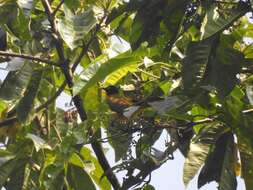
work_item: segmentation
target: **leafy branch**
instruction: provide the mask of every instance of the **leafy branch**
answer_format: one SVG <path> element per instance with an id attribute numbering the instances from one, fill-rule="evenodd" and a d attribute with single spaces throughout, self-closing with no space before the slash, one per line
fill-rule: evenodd
<path id="1" fill-rule="evenodd" d="M 61 64 L 61 68 L 64 75 L 69 88 L 73 88 L 73 82 L 72 75 L 69 68 L 69 61 L 65 58 L 63 45 L 62 42 L 59 32 L 57 31 L 56 22 L 55 24 L 54 14 L 52 10 L 48 1 L 46 0 L 42 0 L 42 3 L 52 28 L 52 30 L 55 35 L 53 35 L 54 37 L 55 45 L 59 58 L 59 63 Z M 96 155 L 98 160 L 104 171 L 104 172 L 109 171 L 110 171 L 111 168 L 104 154 L 101 144 L 98 142 L 93 142 L 91 145 Z M 74 105 L 75 105 L 82 121 L 85 121 L 87 118 L 86 112 L 83 106 L 83 102 L 81 97 L 79 95 L 75 95 L 73 98 Z M 109 172 L 106 176 L 111 183 L 112 185 L 115 189 L 119 189 L 120 185 L 114 173 L 113 172 Z"/>

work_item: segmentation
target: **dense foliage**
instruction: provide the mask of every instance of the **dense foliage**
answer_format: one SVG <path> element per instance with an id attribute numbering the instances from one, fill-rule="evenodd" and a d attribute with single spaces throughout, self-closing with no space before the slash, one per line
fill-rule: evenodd
<path id="1" fill-rule="evenodd" d="M 253 189 L 253 78 L 253 47 L 251 43 L 253 36 L 253 25 L 250 20 L 253 5 L 253 1 L 219 0 L 69 0 L 0 0 L 0 67 L 9 72 L 0 87 L 0 138 L 1 142 L 0 157 L 0 186 L 4 186 L 7 190 L 36 190 L 41 189 L 92 190 L 98 188 L 103 190 L 116 189 L 155 189 L 149 182 L 151 172 L 157 169 L 169 159 L 174 159 L 173 152 L 179 149 L 185 158 L 183 179 L 186 186 L 198 173 L 198 188 L 212 181 L 217 181 L 220 190 L 235 190 L 237 186 L 236 176 L 240 176 L 244 179 L 247 190 Z M 114 85 L 120 89 L 118 97 L 131 99 L 131 106 L 117 113 L 109 106 L 103 88 Z M 103 148 L 104 142 L 109 142 L 115 153 L 115 164 L 110 167 Z M 152 147 L 164 130 L 170 135 L 163 151 Z M 56 104 L 57 97 L 64 91 L 72 99 L 66 106 Z M 125 170 L 127 175 L 122 179 L 118 179 L 115 173 Z"/>

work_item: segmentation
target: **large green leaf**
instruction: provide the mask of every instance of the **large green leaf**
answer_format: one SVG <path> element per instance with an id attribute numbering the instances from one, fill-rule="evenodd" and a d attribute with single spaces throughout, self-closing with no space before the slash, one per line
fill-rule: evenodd
<path id="1" fill-rule="evenodd" d="M 25 159 L 19 159 L 15 167 L 10 175 L 10 178 L 5 186 L 5 189 L 8 190 L 14 190 L 12 189 L 18 190 L 22 190 L 23 186 L 24 188 L 25 171 L 26 166 L 27 162 Z"/>
<path id="2" fill-rule="evenodd" d="M 27 120 L 28 117 L 30 112 L 32 109 L 34 104 L 33 104 L 37 94 L 42 76 L 43 73 L 42 70 L 34 70 L 32 74 L 26 90 L 24 93 L 23 97 L 19 102 L 16 109 L 17 109 L 17 114 L 19 121 L 23 122 Z"/>
<path id="3" fill-rule="evenodd" d="M 237 7 L 226 11 L 226 13 L 222 12 L 223 16 L 218 10 L 219 9 L 218 7 L 213 5 L 208 9 L 205 17 L 202 24 L 201 29 L 201 38 L 204 39 L 208 38 L 222 31 L 232 25 L 234 21 L 235 21 L 242 16 L 247 12 L 250 10 L 248 5 L 246 3 L 242 2 L 238 3 Z"/>
<path id="4" fill-rule="evenodd" d="M 99 82 L 101 82 L 108 76 L 113 73 L 118 71 L 119 69 L 126 68 L 128 67 L 129 69 L 128 70 L 134 66 L 136 66 L 141 60 L 141 58 L 140 57 L 130 56 L 127 54 L 126 53 L 127 56 L 122 56 L 122 54 L 120 55 L 111 59 L 105 63 L 101 64 L 101 65 L 93 75 L 92 77 L 88 78 L 90 80 L 86 81 L 82 80 L 78 81 L 76 85 L 74 87 L 74 94 L 78 94 L 80 92 L 84 92 L 89 88 Z M 88 76 L 85 74 L 88 72 L 86 71 L 92 69 L 90 68 L 95 66 L 94 65 L 92 65 L 86 69 L 83 73 L 86 78 L 90 76 Z M 125 55 L 125 53 L 123 54 L 124 55 Z M 82 78 L 82 73 L 81 76 Z"/>
<path id="5" fill-rule="evenodd" d="M 164 23 L 169 31 L 169 40 L 174 37 L 175 38 L 177 37 L 181 22 L 184 16 L 187 0 L 173 0 L 169 1 L 157 0 L 151 0 L 149 1 L 141 1 L 141 5 L 137 12 L 130 30 L 130 42 L 133 49 L 137 49 L 141 44 L 143 42 L 147 41 L 150 46 L 154 45 L 159 35 L 162 35 L 162 26 Z M 174 43 L 175 39 L 171 42 Z"/>
<path id="6" fill-rule="evenodd" d="M 88 190 L 96 190 L 96 188 L 91 179 L 84 169 L 81 168 L 77 166 L 70 164 L 69 164 L 67 177 L 69 184 L 73 189 Z"/>
<path id="7" fill-rule="evenodd" d="M 199 175 L 198 182 L 198 189 L 207 183 L 214 181 L 214 180 L 218 182 L 219 186 L 219 190 L 228 190 L 226 189 L 236 190 L 237 184 L 235 170 L 235 162 L 236 164 L 235 156 L 237 153 L 235 147 L 233 135 L 230 131 L 227 133 L 223 134 L 216 142 L 214 150 L 209 154 L 204 166 L 201 171 Z"/>
<path id="8" fill-rule="evenodd" d="M 32 69 L 30 65 L 27 63 L 25 63 L 23 67 L 19 70 L 17 71 L 13 71 L 9 72 L 3 83 L 0 88 L 0 98 L 10 101 L 16 100 L 19 99 L 24 89 L 28 83 L 30 79 L 32 73 Z"/>
<path id="9" fill-rule="evenodd" d="M 194 177 L 197 173 L 202 165 L 203 165 L 208 154 L 210 149 L 211 145 L 215 144 L 216 141 L 219 136 L 224 132 L 225 128 L 218 123 L 212 123 L 203 127 L 199 132 L 194 138 L 190 145 L 190 148 L 187 155 L 184 165 L 184 169 L 183 180 L 186 186 L 190 181 L 190 180 L 194 178 Z"/>
<path id="10" fill-rule="evenodd" d="M 207 65 L 210 60 L 212 49 L 212 48 L 214 41 L 213 39 L 208 39 L 210 40 L 206 40 L 199 42 L 193 42 L 189 43 L 188 48 L 187 46 L 186 56 L 183 60 L 182 74 L 182 78 L 184 87 L 187 91 L 191 91 L 193 90 L 200 85 L 204 77 L 206 70 Z"/>
<path id="11" fill-rule="evenodd" d="M 221 36 L 220 40 L 219 45 L 216 49 L 216 55 L 214 59 L 210 62 L 206 71 L 205 85 L 209 85 L 214 86 L 217 90 L 219 94 L 220 97 L 224 97 L 228 95 L 233 89 L 238 82 L 237 74 L 240 73 L 242 66 L 245 62 L 245 61 L 244 57 L 242 53 L 234 49 L 233 48 L 233 37 L 229 35 L 227 36 Z"/>
<path id="12" fill-rule="evenodd" d="M 72 49 L 76 48 L 77 46 L 82 45 L 82 39 L 83 41 L 85 35 L 95 26 L 96 22 L 97 22 L 95 16 L 94 18 L 94 13 L 92 9 L 87 10 L 77 15 L 75 15 L 71 12 L 72 11 L 65 6 L 64 7 L 65 18 L 59 19 L 58 26 L 59 31 L 61 36 L 68 46 Z"/>
<path id="13" fill-rule="evenodd" d="M 187 186 L 191 179 L 195 178 L 194 177 L 197 173 L 200 168 L 203 164 L 208 154 L 209 149 L 209 145 L 202 143 L 191 143 L 190 146 L 189 153 L 188 151 L 187 157 L 184 164 L 184 172 L 183 179 L 185 186 L 186 184 Z"/>

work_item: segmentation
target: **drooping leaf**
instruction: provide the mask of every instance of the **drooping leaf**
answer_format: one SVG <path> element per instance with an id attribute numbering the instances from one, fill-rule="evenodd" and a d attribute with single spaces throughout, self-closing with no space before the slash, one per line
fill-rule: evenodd
<path id="1" fill-rule="evenodd" d="M 214 39 L 208 39 L 210 40 L 206 40 L 199 42 L 192 42 L 188 45 L 186 53 L 186 57 L 183 60 L 182 75 L 182 79 L 184 87 L 187 91 L 191 91 L 193 90 L 200 85 L 204 77 L 206 70 L 207 65 L 210 60 L 212 49 L 213 44 L 214 46 Z"/>
<path id="2" fill-rule="evenodd" d="M 26 166 L 27 162 L 25 159 L 19 159 L 17 163 L 17 164 L 14 169 L 10 175 L 10 178 L 6 185 L 5 184 L 5 189 L 8 190 L 14 190 L 12 189 L 22 190 L 23 186 L 24 188 L 25 171 Z"/>
<path id="3" fill-rule="evenodd" d="M 241 118 L 242 121 L 243 119 L 243 125 L 239 125 L 241 126 L 237 128 L 236 132 L 236 136 L 238 140 L 238 146 L 240 154 L 241 166 L 241 175 L 244 180 L 246 188 L 247 189 L 252 189 L 253 187 L 253 180 L 252 182 L 253 174 L 253 142 L 252 137 L 251 135 L 253 131 L 252 126 L 253 121 L 252 116 L 253 115 L 249 115 Z"/>
<path id="4" fill-rule="evenodd" d="M 0 88 L 0 96 L 1 98 L 9 101 L 13 101 L 19 99 L 30 79 L 32 73 L 32 69 L 30 65 L 27 63 L 25 63 L 23 67 L 19 70 L 17 71 L 13 71 L 9 72 L 3 83 Z"/>
<path id="5" fill-rule="evenodd" d="M 68 173 L 67 178 L 69 183 L 71 187 L 71 188 L 75 189 L 79 189 L 96 190 L 96 188 L 91 179 L 84 169 L 81 168 L 71 164 L 69 164 L 68 171 Z"/>
<path id="6" fill-rule="evenodd" d="M 47 149 L 51 150 L 52 149 L 43 139 L 38 136 L 31 134 L 28 133 L 26 137 L 32 140 L 34 144 L 35 149 L 37 152 L 41 149 Z"/>
<path id="7" fill-rule="evenodd" d="M 195 136 L 190 145 L 190 146 L 184 165 L 184 169 L 183 180 L 185 185 L 189 185 L 188 184 L 192 178 L 193 179 L 195 175 L 196 175 L 200 168 L 204 163 L 206 158 L 209 153 L 209 152 L 211 145 L 214 145 L 218 137 L 227 129 L 218 123 L 212 123 L 210 124 L 209 124 L 199 131 L 199 133 Z"/>
<path id="8" fill-rule="evenodd" d="M 71 12 L 72 11 L 65 6 L 64 7 L 65 18 L 59 19 L 58 26 L 58 28 L 62 38 L 71 49 L 75 49 L 77 46 L 82 45 L 82 39 L 83 41 L 85 35 L 95 26 L 96 22 L 97 22 L 95 16 L 94 18 L 94 13 L 92 9 L 87 10 L 77 15 L 75 15 Z"/>
<path id="9" fill-rule="evenodd" d="M 17 8 L 17 16 L 10 21 L 12 22 L 7 23 L 8 30 L 10 31 L 12 35 L 13 35 L 21 40 L 25 41 L 26 40 L 31 40 L 31 36 L 29 28 L 29 18 L 28 18 L 25 16 L 23 11 L 19 8 Z"/>
<path id="10" fill-rule="evenodd" d="M 116 117 L 112 119 L 109 125 L 108 132 L 109 136 L 111 136 L 110 144 L 111 144 L 114 149 L 115 155 L 115 162 L 119 161 L 119 160 L 125 156 L 126 156 L 126 153 L 129 148 L 131 141 L 132 137 L 132 133 L 128 134 L 127 131 L 129 127 L 129 122 L 126 120 L 119 118 Z"/>
<path id="11" fill-rule="evenodd" d="M 206 85 L 210 85 L 216 88 L 218 92 L 219 97 L 224 97 L 228 95 L 233 89 L 238 82 L 237 74 L 240 73 L 242 66 L 245 62 L 245 60 L 243 54 L 237 50 L 233 48 L 234 38 L 230 35 L 222 35 L 220 39 L 219 40 L 219 44 L 217 48 L 216 46 L 216 55 L 214 59 L 210 62 L 207 69 L 206 70 L 206 75 L 204 83 Z"/>
<path id="12" fill-rule="evenodd" d="M 225 190 L 227 189 L 236 190 L 237 184 L 235 170 L 235 156 L 237 153 L 235 147 L 233 135 L 230 131 L 227 133 L 223 134 L 217 141 L 214 149 L 208 156 L 204 166 L 201 171 L 199 175 L 198 182 L 198 189 L 207 183 L 214 181 L 214 180 L 218 182 L 219 186 L 219 190 Z"/>
<path id="13" fill-rule="evenodd" d="M 185 185 L 189 185 L 188 184 L 190 181 L 197 173 L 200 168 L 204 162 L 206 157 L 207 157 L 209 149 L 209 146 L 205 144 L 201 143 L 191 143 L 190 145 L 190 149 L 187 156 L 184 166 L 184 173 L 183 180 Z"/>
<path id="14" fill-rule="evenodd" d="M 104 174 L 103 170 L 100 165 L 98 161 L 92 154 L 91 150 L 86 147 L 82 147 L 80 153 L 85 161 L 93 163 L 92 164 L 93 168 L 86 168 L 86 170 L 89 169 L 90 171 L 90 175 L 95 182 L 101 189 L 102 190 L 110 190 L 111 188 L 110 182 L 105 178 L 106 177 L 102 178 Z M 86 167 L 88 166 L 86 163 Z"/>
<path id="15" fill-rule="evenodd" d="M 235 21 L 249 11 L 249 6 L 246 4 L 248 3 L 240 2 L 239 2 L 236 8 L 232 8 L 231 10 L 226 11 L 226 13 L 222 12 L 225 15 L 223 15 L 217 10 L 219 9 L 218 7 L 213 5 L 208 9 L 205 17 L 202 24 L 201 29 L 201 38 L 204 39 L 208 38 L 222 31 L 232 25 L 234 21 Z"/>
<path id="16" fill-rule="evenodd" d="M 43 72 L 42 70 L 34 70 L 32 74 L 26 90 L 24 93 L 23 97 L 19 102 L 16 109 L 17 109 L 17 116 L 20 122 L 23 122 L 27 120 L 30 112 L 32 110 L 36 96 L 40 86 L 40 83 Z"/>

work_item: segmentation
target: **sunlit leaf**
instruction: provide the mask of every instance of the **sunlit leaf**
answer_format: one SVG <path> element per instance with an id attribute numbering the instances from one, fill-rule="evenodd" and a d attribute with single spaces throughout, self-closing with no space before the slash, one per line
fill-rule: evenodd
<path id="1" fill-rule="evenodd" d="M 83 41 L 85 35 L 95 26 L 96 22 L 97 22 L 95 16 L 94 18 L 94 13 L 92 9 L 90 9 L 77 15 L 74 15 L 65 5 L 64 9 L 65 17 L 61 19 L 59 19 L 58 26 L 59 31 L 63 39 L 70 48 L 73 49 L 80 45 L 82 45 L 82 39 Z"/>
<path id="2" fill-rule="evenodd" d="M 70 164 L 68 168 L 68 181 L 70 185 L 73 189 L 83 189 L 92 190 L 96 190 L 96 188 L 91 179 L 84 169 L 81 168 Z"/>
<path id="3" fill-rule="evenodd" d="M 92 178 L 95 182 L 101 189 L 102 190 L 110 190 L 111 188 L 111 186 L 109 182 L 106 177 L 102 178 L 102 177 L 104 174 L 103 170 L 100 165 L 98 161 L 92 154 L 91 150 L 86 147 L 82 147 L 80 153 L 82 156 L 84 160 L 91 162 L 94 167 L 92 168 L 88 168 L 91 170 L 90 174 Z"/>

